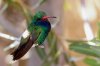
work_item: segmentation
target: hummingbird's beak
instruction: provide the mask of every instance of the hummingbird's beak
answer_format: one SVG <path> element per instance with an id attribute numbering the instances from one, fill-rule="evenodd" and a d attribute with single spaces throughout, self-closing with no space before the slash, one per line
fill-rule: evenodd
<path id="1" fill-rule="evenodd" d="M 47 16 L 47 18 L 57 18 L 54 16 Z"/>
<path id="2" fill-rule="evenodd" d="M 57 18 L 53 16 L 44 16 L 42 19 L 44 20 L 50 18 Z"/>

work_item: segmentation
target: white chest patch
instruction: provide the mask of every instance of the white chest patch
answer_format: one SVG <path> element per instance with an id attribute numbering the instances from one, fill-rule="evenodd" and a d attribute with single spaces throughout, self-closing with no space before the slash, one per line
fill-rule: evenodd
<path id="1" fill-rule="evenodd" d="M 25 30 L 23 34 L 22 35 L 23 38 L 27 38 L 30 34 L 28 30 Z"/>

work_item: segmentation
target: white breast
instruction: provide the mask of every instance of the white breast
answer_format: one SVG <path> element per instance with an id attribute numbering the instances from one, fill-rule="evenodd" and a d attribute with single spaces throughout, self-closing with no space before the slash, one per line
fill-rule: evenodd
<path id="1" fill-rule="evenodd" d="M 25 30 L 23 34 L 22 35 L 23 38 L 27 38 L 30 34 L 28 30 Z"/>

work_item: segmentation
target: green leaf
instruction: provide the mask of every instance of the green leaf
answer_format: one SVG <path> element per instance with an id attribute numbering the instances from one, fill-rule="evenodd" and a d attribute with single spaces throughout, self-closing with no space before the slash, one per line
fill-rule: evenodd
<path id="1" fill-rule="evenodd" d="M 97 35 L 97 39 L 100 40 L 100 22 L 96 23 L 98 24 L 98 28 Z"/>
<path id="2" fill-rule="evenodd" d="M 100 57 L 100 46 L 92 46 L 85 42 L 73 42 L 75 43 L 71 43 L 71 45 L 69 47 L 70 49 L 80 53 L 92 56 L 99 57 Z"/>
<path id="3" fill-rule="evenodd" d="M 52 46 L 52 42 L 53 44 L 52 40 L 54 36 L 53 32 L 51 31 L 50 30 L 48 37 L 47 36 L 48 45 L 51 46 Z"/>
<path id="4" fill-rule="evenodd" d="M 96 44 L 98 46 L 100 46 L 100 40 L 99 40 L 95 38 L 92 40 L 89 41 L 92 42 Z"/>
<path id="5" fill-rule="evenodd" d="M 72 40 L 68 39 L 65 41 L 72 43 L 76 42 L 74 43 L 78 42 L 80 43 L 83 42 L 88 42 L 85 40 Z"/>
<path id="6" fill-rule="evenodd" d="M 57 38 L 52 30 L 49 34 L 47 39 L 48 43 L 50 50 L 49 48 L 50 51 L 48 55 L 50 55 L 47 57 L 52 57 L 50 58 L 54 59 L 54 57 L 58 51 L 57 46 Z M 56 58 L 55 61 L 56 64 L 58 62 L 58 58 Z"/>
<path id="7" fill-rule="evenodd" d="M 36 47 L 36 49 L 35 47 L 36 51 L 41 59 L 45 59 L 46 55 L 47 56 L 44 48 L 40 48 Z"/>
<path id="8" fill-rule="evenodd" d="M 96 60 L 92 58 L 87 57 L 87 58 L 84 59 L 84 62 L 90 66 L 100 66 L 100 61 L 98 60 Z"/>

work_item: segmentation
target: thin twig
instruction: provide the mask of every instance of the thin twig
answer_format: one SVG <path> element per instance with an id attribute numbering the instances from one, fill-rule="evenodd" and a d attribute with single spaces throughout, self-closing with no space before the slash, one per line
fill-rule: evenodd
<path id="1" fill-rule="evenodd" d="M 64 48 L 62 49 L 66 51 L 66 55 L 68 59 L 68 62 L 70 66 L 76 66 L 74 63 L 74 62 L 69 61 L 70 57 L 70 55 L 68 51 L 68 45 L 64 43 L 66 41 L 62 39 L 61 36 L 60 36 L 53 30 L 52 30 L 54 34 L 57 38 L 57 39 L 60 43 L 58 44 L 62 44 L 60 45 Z"/>
<path id="2" fill-rule="evenodd" d="M 6 39 L 13 40 L 17 40 L 17 38 L 13 36 L 6 34 L 0 32 L 0 37 L 2 37 Z"/>

